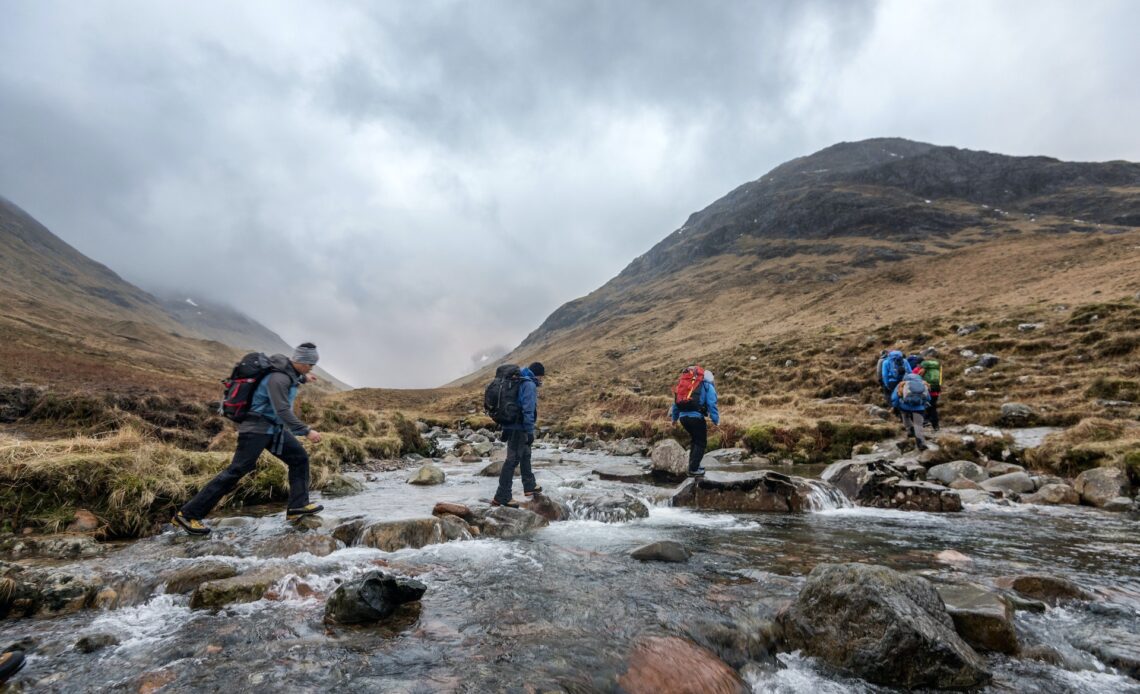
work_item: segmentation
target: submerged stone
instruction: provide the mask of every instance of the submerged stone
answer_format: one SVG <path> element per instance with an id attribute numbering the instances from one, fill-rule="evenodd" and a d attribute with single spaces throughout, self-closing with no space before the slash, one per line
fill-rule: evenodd
<path id="1" fill-rule="evenodd" d="M 260 600 L 270 588 L 288 572 L 285 568 L 273 567 L 255 571 L 230 578 L 208 581 L 198 586 L 191 596 L 190 605 L 191 609 L 210 609 L 223 607 L 230 604 L 252 602 Z"/>
<path id="2" fill-rule="evenodd" d="M 1006 585 L 1024 596 L 1053 605 L 1068 600 L 1092 600 L 1095 596 L 1070 580 L 1061 577 L 1042 574 L 1027 574 L 1005 579 L 999 583 Z"/>
<path id="3" fill-rule="evenodd" d="M 711 694 L 746 694 L 751 691 L 739 674 L 713 653 L 685 639 L 677 637 L 650 637 L 639 643 L 630 655 L 626 671 L 617 679 L 618 690 L 630 694 L 659 694 L 665 692 L 699 692 Z"/>
<path id="4" fill-rule="evenodd" d="M 400 605 L 420 600 L 426 591 L 426 585 L 414 579 L 396 576 L 380 571 L 371 571 L 361 577 L 341 584 L 327 600 L 325 615 L 327 621 L 340 624 L 372 623 L 391 616 Z"/>

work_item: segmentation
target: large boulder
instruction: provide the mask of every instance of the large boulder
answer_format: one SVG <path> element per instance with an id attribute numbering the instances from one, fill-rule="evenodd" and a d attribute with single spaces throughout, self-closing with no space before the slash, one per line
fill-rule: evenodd
<path id="1" fill-rule="evenodd" d="M 237 575 L 237 570 L 233 565 L 217 560 L 204 560 L 167 573 L 160 577 L 166 582 L 166 594 L 182 594 L 191 592 L 203 583 L 209 581 L 226 579 Z"/>
<path id="2" fill-rule="evenodd" d="M 1074 487 L 1084 503 L 1094 506 L 1103 507 L 1111 500 L 1117 497 L 1128 496 L 1131 490 L 1127 474 L 1123 469 L 1114 467 L 1103 467 L 1087 470 L 1079 474 L 1074 482 Z"/>
<path id="3" fill-rule="evenodd" d="M 629 438 L 625 438 L 613 444 L 610 449 L 611 453 L 616 456 L 629 456 L 642 455 L 647 449 L 647 442 L 643 439 Z"/>
<path id="4" fill-rule="evenodd" d="M 473 524 L 478 526 L 482 535 L 487 537 L 510 538 L 521 536 L 550 524 L 547 518 L 527 509 L 506 507 L 490 507 L 475 512 Z"/>
<path id="5" fill-rule="evenodd" d="M 655 561 L 677 563 L 687 562 L 691 555 L 683 545 L 674 541 L 666 540 L 652 543 L 638 548 L 632 551 L 630 557 L 642 561 Z"/>
<path id="6" fill-rule="evenodd" d="M 1032 423 L 1035 418 L 1035 412 L 1027 405 L 1022 403 L 1012 402 L 1002 403 L 1001 410 L 1000 421 L 1002 425 L 1013 427 L 1026 426 Z"/>
<path id="7" fill-rule="evenodd" d="M 962 501 L 957 491 L 929 482 L 912 480 L 910 472 L 884 459 L 872 460 L 850 460 L 836 462 L 826 468 L 821 475 L 822 479 L 838 488 L 847 498 L 862 506 L 933 512 L 954 512 L 962 510 Z"/>
<path id="8" fill-rule="evenodd" d="M 566 497 L 573 517 L 612 523 L 625 522 L 649 516 L 649 510 L 645 503 L 638 498 L 626 493 L 616 492 L 576 491 L 567 493 Z"/>
<path id="9" fill-rule="evenodd" d="M 327 621 L 340 624 L 372 623 L 391 616 L 400 605 L 420 600 L 426 591 L 426 586 L 417 580 L 391 575 L 375 569 L 354 580 L 342 583 L 327 600 L 325 616 Z"/>
<path id="10" fill-rule="evenodd" d="M 408 478 L 407 483 L 415 485 L 436 485 L 444 483 L 446 476 L 443 470 L 431 463 L 427 463 L 419 468 L 412 476 Z"/>
<path id="11" fill-rule="evenodd" d="M 195 589 L 191 597 L 190 604 L 191 609 L 213 609 L 223 607 L 230 604 L 259 601 L 273 585 L 282 579 L 287 572 L 285 568 L 275 567 L 258 570 L 229 578 L 204 582 Z"/>
<path id="12" fill-rule="evenodd" d="M 568 520 L 571 516 L 571 511 L 567 503 L 549 494 L 539 493 L 528 499 L 522 504 L 522 508 L 541 516 L 552 522 Z"/>
<path id="13" fill-rule="evenodd" d="M 981 483 L 982 488 L 988 491 L 997 492 L 1023 494 L 1028 494 L 1033 492 L 1035 488 L 1033 481 L 1027 473 L 1023 472 L 1013 472 L 991 478 Z"/>
<path id="14" fill-rule="evenodd" d="M 365 485 L 360 481 L 347 475 L 341 474 L 336 474 L 326 481 L 320 491 L 325 498 L 332 498 L 348 496 L 360 493 L 365 490 Z"/>
<path id="15" fill-rule="evenodd" d="M 1066 484 L 1045 484 L 1034 493 L 1022 497 L 1021 501 L 1028 504 L 1047 505 L 1076 505 L 1080 503 L 1080 495 L 1073 488 Z"/>
<path id="16" fill-rule="evenodd" d="M 813 569 L 795 602 L 778 615 L 788 646 L 875 684 L 898 687 L 963 689 L 985 684 L 991 677 L 982 658 L 956 633 L 953 621 L 934 587 L 923 578 L 899 573 L 886 567 L 860 564 L 820 564 Z"/>
<path id="17" fill-rule="evenodd" d="M 743 473 L 711 472 L 702 477 L 686 480 L 673 494 L 671 504 L 675 506 L 714 510 L 742 512 L 799 512 L 813 509 L 815 488 L 808 480 L 771 471 L 760 471 Z"/>
<path id="18" fill-rule="evenodd" d="M 1019 643 L 1013 624 L 1013 605 L 998 592 L 973 584 L 944 584 L 937 586 L 937 591 L 953 621 L 958 634 L 975 649 L 1013 655 L 1019 651 Z"/>
<path id="19" fill-rule="evenodd" d="M 688 475 L 688 454 L 682 446 L 675 440 L 670 438 L 659 441 L 653 445 L 650 453 L 652 474 L 657 478 L 668 481 L 679 481 Z"/>
<path id="20" fill-rule="evenodd" d="M 432 517 L 379 522 L 369 525 L 362 529 L 355 544 L 374 548 L 389 552 L 405 548 L 419 548 L 429 545 L 455 540 L 470 539 L 471 535 L 461 520 Z"/>
<path id="21" fill-rule="evenodd" d="M 958 460 L 933 466 L 926 471 L 927 480 L 939 482 L 947 486 L 961 476 L 978 484 L 990 478 L 987 470 L 973 462 L 964 460 Z"/>
<path id="22" fill-rule="evenodd" d="M 17 565 L 6 565 L 0 561 L 0 617 L 53 617 L 66 615 L 85 609 L 97 606 L 98 596 L 106 587 L 104 577 L 87 567 L 78 565 L 25 569 Z"/>
<path id="23" fill-rule="evenodd" d="M 630 656 L 626 671 L 620 675 L 617 684 L 619 691 L 629 694 L 659 694 L 663 692 L 700 692 L 710 694 L 747 694 L 751 690 L 736 671 L 711 652 L 685 639 L 670 636 L 646 638 L 636 646 Z"/>

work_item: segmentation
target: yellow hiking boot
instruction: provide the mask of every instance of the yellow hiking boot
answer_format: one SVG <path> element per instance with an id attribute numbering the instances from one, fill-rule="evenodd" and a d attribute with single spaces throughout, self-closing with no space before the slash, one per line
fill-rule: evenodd
<path id="1" fill-rule="evenodd" d="M 172 524 L 179 526 L 191 535 L 208 535 L 212 530 L 198 519 L 193 519 L 186 517 L 180 510 L 172 518 Z"/>
<path id="2" fill-rule="evenodd" d="M 286 520 L 292 522 L 309 515 L 314 515 L 320 513 L 324 508 L 321 504 L 311 503 L 303 507 L 294 509 L 288 509 L 286 513 Z"/>

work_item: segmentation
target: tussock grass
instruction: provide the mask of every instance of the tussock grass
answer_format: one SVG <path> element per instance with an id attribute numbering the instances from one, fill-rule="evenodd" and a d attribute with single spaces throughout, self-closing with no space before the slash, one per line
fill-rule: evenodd
<path id="1" fill-rule="evenodd" d="M 1075 426 L 1047 437 L 1040 447 L 1027 452 L 1027 461 L 1033 466 L 1054 471 L 1060 474 L 1073 475 L 1090 468 L 1107 465 L 1114 465 L 1128 468 L 1134 482 L 1140 483 L 1140 422 L 1117 419 L 1113 420 L 1093 417 L 1082 420 Z"/>

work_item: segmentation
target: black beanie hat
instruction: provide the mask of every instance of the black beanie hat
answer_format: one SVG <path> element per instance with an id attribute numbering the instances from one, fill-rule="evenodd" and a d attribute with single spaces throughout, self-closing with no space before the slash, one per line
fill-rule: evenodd
<path id="1" fill-rule="evenodd" d="M 540 362 L 537 361 L 530 364 L 528 368 L 534 375 L 539 376 L 545 376 L 545 370 L 544 365 Z"/>

